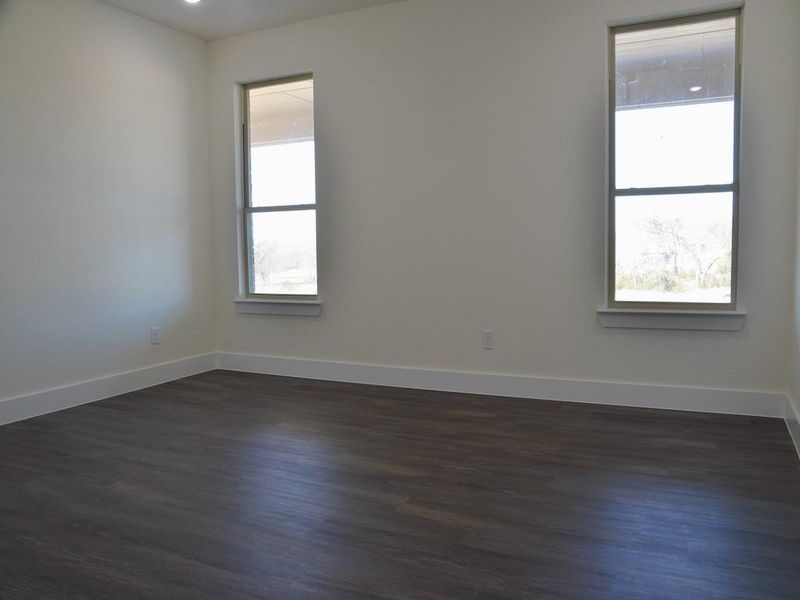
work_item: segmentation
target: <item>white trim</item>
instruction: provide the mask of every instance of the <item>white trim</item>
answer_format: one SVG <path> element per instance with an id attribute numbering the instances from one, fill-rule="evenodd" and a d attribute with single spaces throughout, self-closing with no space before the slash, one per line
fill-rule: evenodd
<path id="1" fill-rule="evenodd" d="M 146 367 L 60 387 L 0 400 L 0 425 L 6 424 L 70 408 L 157 385 L 215 369 L 216 363 L 216 354 L 210 353 Z"/>
<path id="2" fill-rule="evenodd" d="M 791 395 L 790 394 L 787 398 L 785 413 L 785 421 L 799 458 L 800 456 L 800 409 Z"/>
<path id="3" fill-rule="evenodd" d="M 562 379 L 488 373 L 431 370 L 381 365 L 337 362 L 224 352 L 195 356 L 34 393 L 0 400 L 0 425 L 6 424 L 89 403 L 217 369 L 315 379 L 417 389 L 597 404 L 784 418 L 800 455 L 800 413 L 784 394 L 775 392 L 684 387 L 631 383 Z"/>
<path id="4" fill-rule="evenodd" d="M 786 397 L 783 393 L 759 391 L 683 387 L 630 383 L 561 379 L 488 373 L 441 371 L 380 365 L 337 362 L 225 352 L 217 354 L 217 365 L 220 369 L 312 379 L 369 384 L 396 387 L 500 396 L 625 406 L 784 418 Z"/>
<path id="5" fill-rule="evenodd" d="M 284 299 L 256 298 L 244 297 L 234 299 L 237 312 L 243 314 L 275 315 L 296 316 L 320 316 L 322 307 L 322 301 L 317 298 L 305 300 L 291 299 Z"/>
<path id="6" fill-rule="evenodd" d="M 743 311 L 663 310 L 653 309 L 624 309 L 602 308 L 597 310 L 601 326 L 609 328 L 666 329 L 678 330 L 739 331 L 743 328 L 747 313 Z"/>
<path id="7" fill-rule="evenodd" d="M 696 16 L 712 13 L 745 8 L 744 0 L 733 0 L 729 1 L 723 1 L 701 7 L 688 11 L 684 9 L 674 9 L 653 13 L 649 13 L 644 16 L 633 16 L 606 21 L 609 28 L 638 24 L 644 22 L 666 20 L 677 18 Z"/>

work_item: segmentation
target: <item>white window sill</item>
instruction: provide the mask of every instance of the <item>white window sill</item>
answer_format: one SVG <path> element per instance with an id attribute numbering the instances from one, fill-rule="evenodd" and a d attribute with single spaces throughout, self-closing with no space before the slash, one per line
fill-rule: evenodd
<path id="1" fill-rule="evenodd" d="M 685 310 L 655 309 L 622 309 L 602 308 L 597 310 L 599 321 L 603 327 L 611 328 L 657 329 L 680 330 L 725 331 L 740 331 L 743 327 L 747 314 L 743 311 Z"/>
<path id="2" fill-rule="evenodd" d="M 306 300 L 302 299 L 280 299 L 239 297 L 234 300 L 238 314 L 260 315 L 310 316 L 320 316 L 322 308 L 322 302 L 319 298 L 315 298 Z"/>

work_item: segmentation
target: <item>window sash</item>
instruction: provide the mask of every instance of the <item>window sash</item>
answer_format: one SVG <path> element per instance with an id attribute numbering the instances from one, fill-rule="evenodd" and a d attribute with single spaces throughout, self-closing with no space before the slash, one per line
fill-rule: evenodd
<path id="1" fill-rule="evenodd" d="M 288 212 L 313 210 L 316 216 L 318 206 L 315 199 L 314 203 L 290 205 L 262 206 L 256 207 L 252 206 L 251 190 L 250 159 L 251 146 L 250 141 L 250 91 L 282 84 L 304 81 L 313 81 L 313 74 L 303 74 L 297 76 L 287 77 L 242 85 L 241 121 L 242 133 L 242 204 L 241 219 L 243 251 L 242 262 L 243 285 L 245 296 L 254 298 L 293 299 L 305 299 L 318 297 L 318 294 L 289 294 L 257 293 L 253 291 L 252 265 L 253 261 L 253 250 L 252 233 L 248 225 L 250 215 L 261 213 Z M 316 138 L 312 137 L 305 140 L 310 141 Z"/>
<path id="2" fill-rule="evenodd" d="M 607 257 L 607 304 L 608 308 L 654 310 L 737 310 L 738 262 L 741 118 L 742 9 L 735 9 L 614 27 L 609 30 L 609 125 L 608 188 Z M 735 19 L 735 38 L 733 168 L 733 181 L 728 184 L 631 188 L 616 188 L 616 38 L 617 34 L 709 21 L 731 17 Z M 616 300 L 616 231 L 616 198 L 626 196 L 684 195 L 717 192 L 733 193 L 731 264 L 731 303 L 668 302 L 648 301 L 640 302 Z"/>
<path id="3" fill-rule="evenodd" d="M 246 207 L 245 212 L 249 214 L 257 213 L 272 212 L 298 211 L 303 210 L 316 210 L 317 206 L 316 204 L 300 204 L 296 205 L 285 205 L 275 206 L 253 207 Z"/>

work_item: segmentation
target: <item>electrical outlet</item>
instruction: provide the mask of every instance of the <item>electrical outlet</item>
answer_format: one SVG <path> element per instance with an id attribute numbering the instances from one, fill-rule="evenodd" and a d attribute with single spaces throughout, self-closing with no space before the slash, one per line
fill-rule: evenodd
<path id="1" fill-rule="evenodd" d="M 482 348 L 486 350 L 490 350 L 494 349 L 495 341 L 495 332 L 492 330 L 484 330 L 481 335 L 482 343 Z"/>
<path id="2" fill-rule="evenodd" d="M 152 327 L 150 333 L 151 341 L 151 345 L 161 345 L 161 333 L 159 327 Z"/>

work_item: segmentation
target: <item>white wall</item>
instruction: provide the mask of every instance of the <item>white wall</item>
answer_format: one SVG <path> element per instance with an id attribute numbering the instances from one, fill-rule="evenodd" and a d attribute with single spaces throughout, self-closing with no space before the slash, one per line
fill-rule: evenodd
<path id="1" fill-rule="evenodd" d="M 793 288 L 797 186 L 800 68 L 786 57 L 800 57 L 800 3 L 793 0 L 748 0 L 745 19 L 744 129 L 740 301 L 750 314 L 743 333 L 605 330 L 597 324 L 595 309 L 603 303 L 605 179 L 606 25 L 718 6 L 695 0 L 501 0 L 414 0 L 214 42 L 209 55 L 205 43 L 91 0 L 0 0 L 0 399 L 215 350 L 441 369 L 783 392 L 792 372 L 795 390 L 800 390 L 800 350 L 788 361 L 786 349 L 800 344 L 800 315 L 793 331 L 785 326 L 800 309 L 800 288 Z M 237 293 L 235 83 L 310 71 L 316 73 L 323 311 L 321 318 L 238 316 L 231 301 Z M 497 350 L 481 351 L 479 331 L 496 329 Z M 162 326 L 164 345 L 149 345 L 149 327 Z M 209 116 L 212 142 L 210 208 L 207 142 Z"/>
<path id="2" fill-rule="evenodd" d="M 207 169 L 207 45 L 200 41 L 92 0 L 0 0 L 0 301 L 0 399 L 213 350 L 212 254 Z M 162 327 L 164 345 L 151 347 L 148 332 L 153 325 Z"/>
<path id="3" fill-rule="evenodd" d="M 217 241 L 219 342 L 220 350 L 297 357 L 471 371 L 777 391 L 786 390 L 796 189 L 798 98 L 799 72 L 785 58 L 797 55 L 800 3 L 795 0 L 748 0 L 745 19 L 740 305 L 750 313 L 742 333 L 606 330 L 598 325 L 595 310 L 604 303 L 606 56 L 608 24 L 721 6 L 698 0 L 501 0 L 413 0 L 213 42 L 210 47 L 212 193 Z M 232 301 L 237 292 L 235 84 L 307 71 L 316 76 L 322 318 L 237 316 Z M 487 327 L 497 330 L 497 349 L 482 352 L 479 332 Z"/>
<path id="4" fill-rule="evenodd" d="M 794 267 L 795 265 L 795 275 L 793 295 L 793 313 L 791 343 L 789 355 L 789 394 L 790 404 L 787 413 L 790 429 L 795 437 L 795 442 L 800 453 L 800 401 L 800 160 L 798 160 L 797 169 L 797 212 Z M 796 68 L 800 71 L 800 48 L 798 48 L 796 64 Z M 798 109 L 798 132 L 800 132 L 800 109 Z M 795 93 L 800 98 L 800 85 Z M 800 152 L 800 137 L 798 137 L 798 148 Z"/>

